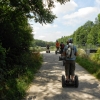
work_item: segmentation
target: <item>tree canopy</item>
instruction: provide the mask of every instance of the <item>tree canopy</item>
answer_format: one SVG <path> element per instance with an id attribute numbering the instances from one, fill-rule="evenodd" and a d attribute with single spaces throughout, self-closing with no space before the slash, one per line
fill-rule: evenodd
<path id="1" fill-rule="evenodd" d="M 20 12 L 22 13 L 29 18 L 33 18 L 35 22 L 38 22 L 42 24 L 45 23 L 45 24 L 48 23 L 52 23 L 55 18 L 57 17 L 55 16 L 57 15 L 53 14 L 54 13 L 50 10 L 55 7 L 55 4 L 53 3 L 58 2 L 62 4 L 63 4 L 69 1 L 70 0 L 0 0 L 0 6 L 4 8 L 5 6 L 11 10 L 15 11 L 16 9 L 16 12 Z"/>

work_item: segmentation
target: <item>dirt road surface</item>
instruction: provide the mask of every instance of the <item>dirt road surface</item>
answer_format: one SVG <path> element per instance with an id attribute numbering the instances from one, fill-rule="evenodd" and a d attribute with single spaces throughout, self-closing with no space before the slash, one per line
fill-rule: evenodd
<path id="1" fill-rule="evenodd" d="M 100 100 L 100 81 L 99 81 L 94 77 L 87 72 L 86 70 L 76 63 L 76 69 L 75 74 L 78 75 L 79 81 L 79 88 L 71 87 L 62 88 L 62 84 L 61 79 L 62 75 L 66 72 L 64 72 L 64 67 L 62 61 L 59 61 L 59 56 L 61 55 L 57 54 L 57 56 L 54 52 L 48 53 L 42 52 L 44 61 L 42 66 L 38 73 L 36 74 L 35 78 L 27 91 L 27 95 L 24 100 Z"/>

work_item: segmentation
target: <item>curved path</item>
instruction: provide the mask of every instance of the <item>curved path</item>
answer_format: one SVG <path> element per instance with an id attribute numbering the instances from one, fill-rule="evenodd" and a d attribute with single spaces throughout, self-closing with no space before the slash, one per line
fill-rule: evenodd
<path id="1" fill-rule="evenodd" d="M 75 73 L 78 75 L 79 81 L 79 87 L 77 88 L 72 87 L 62 88 L 61 77 L 63 73 L 64 75 L 64 67 L 62 61 L 59 61 L 59 54 L 55 55 L 55 53 L 54 52 L 48 53 L 42 52 L 44 61 L 42 66 L 38 73 L 37 73 L 35 78 L 27 91 L 27 95 L 25 99 L 23 100 L 100 100 L 100 83 L 96 78 L 91 75 L 83 68 L 76 63 L 76 69 Z"/>

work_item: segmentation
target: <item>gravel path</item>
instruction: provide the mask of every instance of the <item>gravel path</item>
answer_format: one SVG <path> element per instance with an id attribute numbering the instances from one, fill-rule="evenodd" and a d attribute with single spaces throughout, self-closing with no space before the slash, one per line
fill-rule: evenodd
<path id="1" fill-rule="evenodd" d="M 43 64 L 41 68 L 38 73 L 37 73 L 35 78 L 27 91 L 27 95 L 25 99 L 23 100 L 100 100 L 100 81 L 99 81 L 94 77 L 91 75 L 83 68 L 76 63 L 76 70 L 75 72 L 77 76 L 78 74 L 79 82 L 79 86 L 78 88 L 72 87 L 62 88 L 61 77 L 63 73 L 64 75 L 64 67 L 62 61 L 59 61 L 59 54 L 55 55 L 55 53 L 54 52 L 48 53 L 42 52 L 44 60 Z"/>

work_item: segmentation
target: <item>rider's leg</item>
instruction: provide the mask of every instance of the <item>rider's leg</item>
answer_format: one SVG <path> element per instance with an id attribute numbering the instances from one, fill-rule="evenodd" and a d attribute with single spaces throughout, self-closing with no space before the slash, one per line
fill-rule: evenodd
<path id="1" fill-rule="evenodd" d="M 63 56 L 63 49 L 61 49 L 61 56 Z"/>
<path id="2" fill-rule="evenodd" d="M 57 47 L 57 50 L 59 50 L 59 47 Z"/>
<path id="3" fill-rule="evenodd" d="M 70 65 L 69 61 L 66 61 L 65 66 L 65 70 L 66 80 L 69 80 L 69 69 Z"/>
<path id="4" fill-rule="evenodd" d="M 72 60 L 71 63 L 71 80 L 73 80 L 74 82 L 75 70 L 75 60 Z"/>

